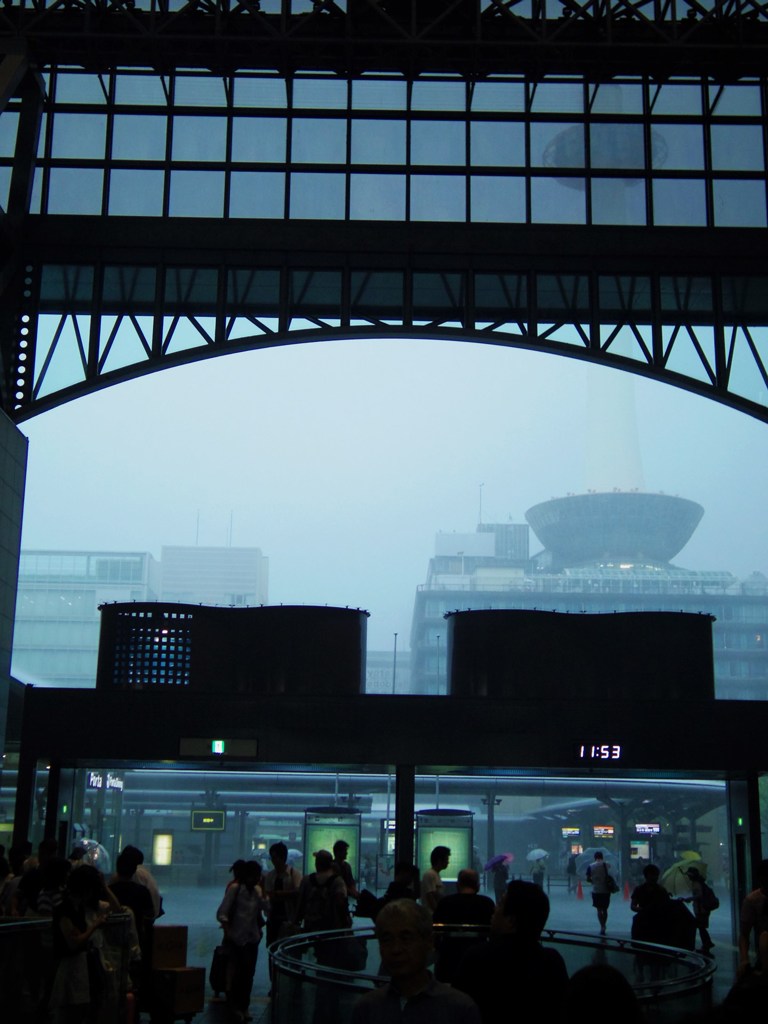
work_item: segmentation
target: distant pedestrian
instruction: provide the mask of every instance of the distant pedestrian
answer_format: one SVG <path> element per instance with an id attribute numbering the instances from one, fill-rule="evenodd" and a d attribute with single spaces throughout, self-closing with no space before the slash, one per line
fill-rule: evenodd
<path id="1" fill-rule="evenodd" d="M 577 890 L 577 875 L 576 854 L 571 854 L 569 855 L 566 868 L 567 884 L 567 889 L 568 893 Z"/>
<path id="2" fill-rule="evenodd" d="M 542 857 L 534 862 L 531 872 L 531 879 L 533 883 L 537 885 L 542 889 L 544 888 L 544 884 L 546 872 L 546 863 Z"/>
<path id="3" fill-rule="evenodd" d="M 611 893 L 617 889 L 617 884 L 611 875 L 602 852 L 596 851 L 593 862 L 587 869 L 587 879 L 592 885 L 592 903 L 597 912 L 601 935 L 605 936 Z"/>
<path id="4" fill-rule="evenodd" d="M 509 878 L 509 873 L 506 861 L 500 860 L 492 869 L 494 896 L 497 903 L 504 898 Z"/>
<path id="5" fill-rule="evenodd" d="M 702 942 L 701 952 L 708 954 L 714 946 L 708 930 L 710 913 L 719 906 L 719 901 L 707 884 L 703 876 L 697 868 L 691 867 L 685 872 L 691 884 L 691 896 L 686 899 L 693 903 L 693 912 Z"/>

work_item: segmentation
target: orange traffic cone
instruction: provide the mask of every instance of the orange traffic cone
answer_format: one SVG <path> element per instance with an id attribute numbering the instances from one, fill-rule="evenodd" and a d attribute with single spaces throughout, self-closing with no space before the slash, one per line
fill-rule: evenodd
<path id="1" fill-rule="evenodd" d="M 580 879 L 577 884 L 576 897 L 579 900 L 583 900 L 584 897 L 583 892 L 582 883 Z"/>
<path id="2" fill-rule="evenodd" d="M 623 897 L 625 901 L 630 901 L 630 890 L 629 881 L 627 880 L 625 881 Z"/>

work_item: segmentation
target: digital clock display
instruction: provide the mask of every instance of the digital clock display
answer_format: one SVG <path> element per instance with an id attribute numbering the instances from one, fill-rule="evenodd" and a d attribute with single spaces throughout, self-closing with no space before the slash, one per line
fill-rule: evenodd
<path id="1" fill-rule="evenodd" d="M 578 746 L 578 756 L 580 760 L 585 760 L 589 761 L 596 760 L 604 761 L 608 760 L 617 761 L 621 759 L 622 748 L 620 744 L 607 744 L 585 743 Z"/>

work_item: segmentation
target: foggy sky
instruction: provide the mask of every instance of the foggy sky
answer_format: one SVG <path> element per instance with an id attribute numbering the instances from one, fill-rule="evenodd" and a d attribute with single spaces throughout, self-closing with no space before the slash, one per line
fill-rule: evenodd
<path id="1" fill-rule="evenodd" d="M 394 631 L 400 648 L 408 645 L 415 587 L 423 582 L 437 531 L 472 532 L 478 521 L 481 483 L 483 521 L 523 521 L 525 509 L 541 501 L 613 480 L 622 487 L 641 473 L 646 490 L 680 494 L 705 506 L 703 522 L 674 563 L 690 568 L 768 573 L 768 539 L 764 525 L 768 496 L 768 427 L 734 411 L 669 386 L 557 356 L 461 342 L 321 342 L 222 356 L 118 385 L 39 416 L 21 425 L 30 442 L 23 547 L 151 552 L 158 558 L 163 544 L 258 546 L 270 561 L 270 602 L 349 605 L 369 609 L 368 648 L 391 649 Z M 640 451 L 626 410 L 627 381 L 634 381 Z"/>

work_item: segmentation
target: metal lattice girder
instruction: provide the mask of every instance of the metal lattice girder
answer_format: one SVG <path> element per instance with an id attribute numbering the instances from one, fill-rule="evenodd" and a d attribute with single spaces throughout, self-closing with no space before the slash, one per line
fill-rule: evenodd
<path id="1" fill-rule="evenodd" d="M 394 70 L 413 76 L 430 70 L 477 76 L 512 68 L 535 74 L 595 69 L 604 74 L 640 70 L 665 75 L 691 61 L 722 77 L 764 71 L 763 49 L 768 29 L 768 5 L 757 0 L 443 0 L 191 0 L 22 0 L 4 5 L 0 17 L 0 40 L 23 40 L 31 58 L 41 64 L 58 63 L 103 69 L 115 66 L 201 67 L 223 72 L 238 68 L 323 69 L 344 75 L 373 70 Z"/>
<path id="2" fill-rule="evenodd" d="M 503 226 L 422 225 L 417 239 L 410 225 L 378 224 L 373 247 L 370 225 L 273 222 L 255 239 L 253 227 L 194 221 L 184 223 L 38 217 L 29 220 L 24 274 L 19 278 L 17 329 L 8 356 L 8 413 L 18 421 L 93 390 L 166 367 L 227 353 L 313 340 L 396 336 L 462 339 L 556 353 L 638 373 L 699 393 L 768 422 L 768 266 L 758 257 L 761 233 L 738 230 L 718 232 L 527 227 L 513 239 Z"/>

